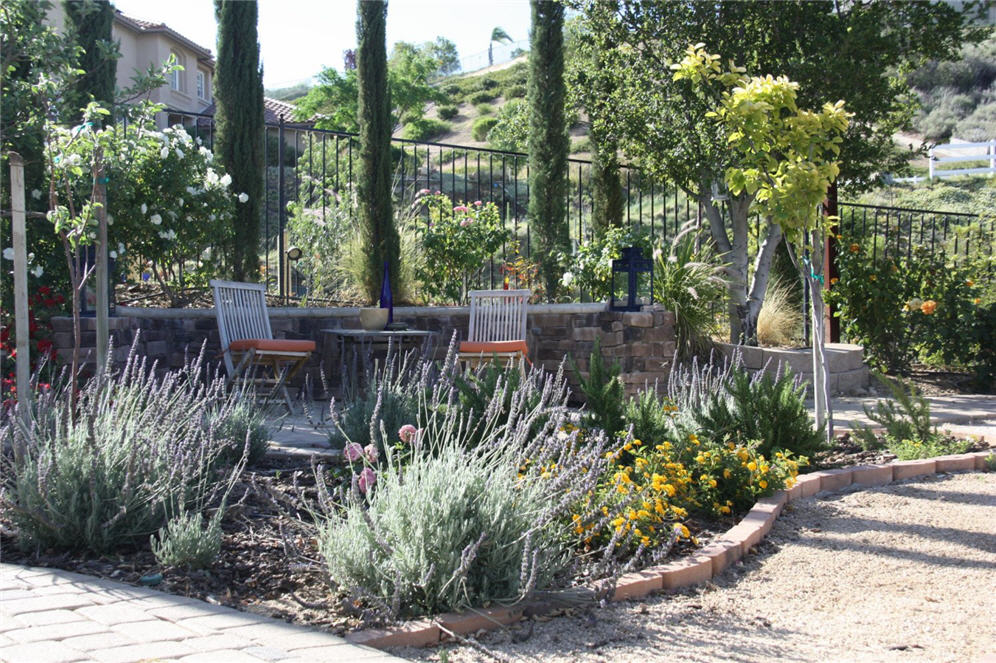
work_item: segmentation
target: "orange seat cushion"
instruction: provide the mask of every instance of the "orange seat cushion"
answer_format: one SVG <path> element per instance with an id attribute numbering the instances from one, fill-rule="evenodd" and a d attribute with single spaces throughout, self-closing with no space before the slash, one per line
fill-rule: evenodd
<path id="1" fill-rule="evenodd" d="M 509 341 L 485 342 L 461 342 L 459 348 L 459 353 L 474 354 L 482 354 L 503 353 L 520 352 L 524 355 L 528 355 L 528 347 L 525 340 L 511 340 Z"/>
<path id="2" fill-rule="evenodd" d="M 316 348 L 316 342 L 307 340 L 267 339 L 241 339 L 233 341 L 228 348 L 234 352 L 244 352 L 250 350 L 277 352 L 314 352 Z"/>

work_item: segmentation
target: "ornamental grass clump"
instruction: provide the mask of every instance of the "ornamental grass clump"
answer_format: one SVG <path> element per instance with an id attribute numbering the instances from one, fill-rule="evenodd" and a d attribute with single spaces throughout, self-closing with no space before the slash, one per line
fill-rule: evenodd
<path id="1" fill-rule="evenodd" d="M 579 541 L 572 513 L 592 537 L 606 525 L 598 503 L 590 499 L 607 464 L 607 438 L 598 432 L 580 444 L 577 431 L 567 423 L 567 391 L 562 369 L 554 376 L 531 370 L 509 398 L 503 387 L 494 393 L 479 421 L 471 420 L 459 406 L 459 390 L 444 378 L 420 395 L 418 428 L 411 424 L 398 430 L 405 452 L 389 447 L 378 469 L 363 448 L 347 455 L 353 467 L 352 487 L 335 502 L 324 489 L 324 471 L 317 474 L 323 513 L 318 514 L 319 546 L 333 583 L 369 607 L 393 618 L 477 606 L 493 601 L 516 601 L 542 589 L 572 582 L 574 578 L 604 573 L 606 555 L 577 556 Z M 590 501 L 589 508 L 577 515 L 578 505 Z M 529 404 L 537 388 L 542 397 L 534 404 Z"/>
<path id="2" fill-rule="evenodd" d="M 133 349 L 123 369 L 115 373 L 109 370 L 87 381 L 78 394 L 76 411 L 72 410 L 71 387 L 67 386 L 38 395 L 29 412 L 16 411 L 0 425 L 3 478 L 2 504 L 14 521 L 21 546 L 67 550 L 86 550 L 101 554 L 144 543 L 148 537 L 181 512 L 198 512 L 219 501 L 242 469 L 242 462 L 231 467 L 218 461 L 227 444 L 214 425 L 205 425 L 212 411 L 223 420 L 232 406 L 225 392 L 222 378 L 203 380 L 202 355 L 179 370 L 157 376 L 155 368 L 136 356 Z"/>

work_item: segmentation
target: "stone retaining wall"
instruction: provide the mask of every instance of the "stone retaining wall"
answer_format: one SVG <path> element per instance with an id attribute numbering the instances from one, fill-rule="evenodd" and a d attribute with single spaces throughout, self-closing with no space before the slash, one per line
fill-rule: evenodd
<path id="1" fill-rule="evenodd" d="M 826 361 L 829 368 L 828 391 L 832 394 L 865 394 L 869 384 L 869 371 L 863 362 L 863 347 L 858 345 L 842 343 L 827 343 L 825 347 Z M 745 368 L 752 371 L 765 369 L 770 373 L 776 372 L 780 364 L 793 373 L 799 373 L 807 384 L 807 391 L 811 391 L 813 369 L 812 348 L 795 349 L 736 346 L 719 342 L 718 348 L 724 355 L 731 356 L 734 351 L 740 351 Z"/>
<path id="2" fill-rule="evenodd" d="M 587 374 L 589 355 L 597 338 L 607 359 L 621 363 L 627 392 L 632 394 L 645 384 L 666 380 L 675 348 L 674 315 L 658 306 L 645 307 L 640 313 L 609 312 L 605 304 L 530 305 L 528 313 L 528 338 L 531 360 L 554 372 L 566 354 L 572 356 L 582 373 Z M 148 309 L 120 307 L 109 323 L 114 345 L 112 360 L 119 363 L 125 360 L 138 334 L 137 352 L 165 367 L 174 368 L 183 365 L 185 354 L 196 355 L 206 341 L 209 362 L 219 362 L 220 348 L 214 309 Z M 269 312 L 275 338 L 315 339 L 319 348 L 298 380 L 309 374 L 316 385 L 320 384 L 319 369 L 321 362 L 329 357 L 331 337 L 320 332 L 324 329 L 359 328 L 358 309 L 271 308 Z M 453 332 L 460 339 L 466 339 L 469 309 L 465 307 L 400 307 L 395 309 L 395 320 L 407 322 L 412 328 L 440 332 L 431 353 L 438 358 L 444 356 Z M 72 319 L 53 318 L 54 343 L 60 359 L 68 363 L 72 350 Z M 96 339 L 94 318 L 83 318 L 82 346 L 92 365 Z M 328 364 L 332 369 L 331 381 L 335 384 L 334 364 Z M 568 371 L 572 386 L 577 387 L 573 374 Z"/>

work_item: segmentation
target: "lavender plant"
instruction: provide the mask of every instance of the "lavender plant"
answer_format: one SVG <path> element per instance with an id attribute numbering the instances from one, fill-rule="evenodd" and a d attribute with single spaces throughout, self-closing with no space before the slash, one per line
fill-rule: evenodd
<path id="1" fill-rule="evenodd" d="M 2 457 L 3 490 L 0 501 L 15 522 L 21 546 L 105 553 L 142 542 L 182 511 L 198 512 L 219 500 L 241 471 L 243 464 L 227 465 L 217 462 L 226 445 L 216 426 L 207 422 L 212 411 L 223 420 L 233 407 L 220 378 L 203 380 L 202 355 L 182 368 L 160 375 L 133 351 L 121 371 L 99 373 L 82 387 L 74 410 L 70 386 L 39 395 L 29 411 L 17 411 L 0 424 L 0 448 L 6 450 Z"/>
<path id="2" fill-rule="evenodd" d="M 516 386 L 500 381 L 479 418 L 471 418 L 459 407 L 460 393 L 448 369 L 456 362 L 452 351 L 435 384 L 419 393 L 420 429 L 402 431 L 411 446 L 401 455 L 388 447 L 384 465 L 378 472 L 359 454 L 349 456 L 367 465 L 354 476 L 352 488 L 335 502 L 325 490 L 320 490 L 319 545 L 333 583 L 391 617 L 462 608 L 490 601 L 515 601 L 544 588 L 569 582 L 571 578 L 613 574 L 614 545 L 604 554 L 577 555 L 583 538 L 591 539 L 607 525 L 599 504 L 591 498 L 607 465 L 608 437 L 595 431 L 581 444 L 576 427 L 568 426 L 567 388 L 562 369 L 554 376 L 531 370 Z M 323 474 L 318 472 L 319 488 L 324 487 Z"/>
<path id="3" fill-rule="evenodd" d="M 157 562 L 163 566 L 184 566 L 195 569 L 203 569 L 211 566 L 217 558 L 221 549 L 222 533 L 220 524 L 223 511 L 218 509 L 205 526 L 203 514 L 199 512 L 195 513 L 183 512 L 176 514 L 158 533 L 158 537 L 150 536 L 150 546 Z"/>

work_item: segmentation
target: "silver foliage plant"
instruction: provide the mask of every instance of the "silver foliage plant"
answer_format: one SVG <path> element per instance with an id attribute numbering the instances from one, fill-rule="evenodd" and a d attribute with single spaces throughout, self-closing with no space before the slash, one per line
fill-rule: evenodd
<path id="1" fill-rule="evenodd" d="M 3 483 L 0 503 L 15 521 L 21 546 L 107 552 L 141 543 L 179 513 L 199 511 L 220 501 L 239 474 L 245 461 L 227 465 L 219 460 L 230 441 L 219 434 L 217 422 L 225 420 L 237 401 L 227 395 L 222 378 L 205 379 L 202 354 L 178 370 L 157 374 L 155 367 L 136 355 L 134 345 L 122 370 L 108 370 L 88 380 L 79 391 L 76 411 L 72 410 L 69 384 L 38 395 L 28 411 L 14 410 L 0 425 L 0 442 Z"/>
<path id="2" fill-rule="evenodd" d="M 461 409 L 454 381 L 457 360 L 453 346 L 440 370 L 425 365 L 409 374 L 419 380 L 419 432 L 401 454 L 389 448 L 374 485 L 363 493 L 355 476 L 351 489 L 332 496 L 325 487 L 323 469 L 317 471 L 319 491 L 319 547 L 333 583 L 388 619 L 479 606 L 493 601 L 514 602 L 543 590 L 621 573 L 624 565 L 613 562 L 617 548 L 585 554 L 571 516 L 579 514 L 583 523 L 596 525 L 585 536 L 598 534 L 609 524 L 594 496 L 606 464 L 610 440 L 602 432 L 586 433 L 584 439 L 571 423 L 563 367 L 554 375 L 531 369 L 511 392 L 507 381 L 499 381 L 480 420 L 470 420 Z"/>

